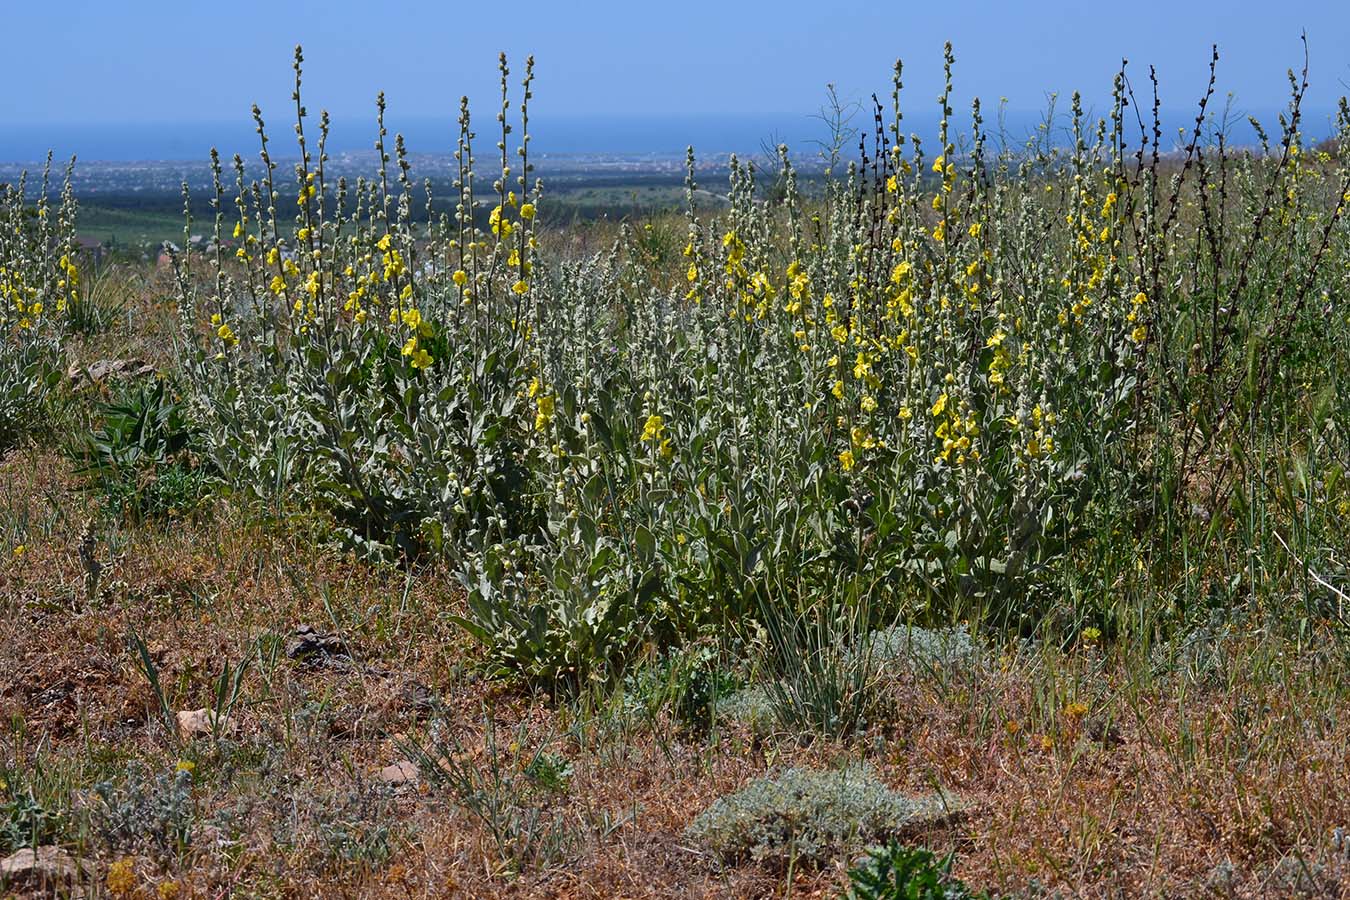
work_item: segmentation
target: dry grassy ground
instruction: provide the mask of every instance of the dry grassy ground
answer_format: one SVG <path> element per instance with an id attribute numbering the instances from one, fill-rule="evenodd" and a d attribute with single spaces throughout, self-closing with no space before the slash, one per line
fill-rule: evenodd
<path id="1" fill-rule="evenodd" d="M 1085 648 L 1006 654 L 989 668 L 894 675 L 892 715 L 847 747 L 722 725 L 707 738 L 685 733 L 664 718 L 632 717 L 601 695 L 557 702 L 480 678 L 462 633 L 446 620 L 462 600 L 452 580 L 442 571 L 369 566 L 318 546 L 306 520 L 265 530 L 221 504 L 193 520 L 146 527 L 94 526 L 96 555 L 105 567 L 95 597 L 87 598 L 79 546 L 92 506 L 61 455 L 32 448 L 12 453 L 0 465 L 4 520 L 26 523 L 31 540 L 0 574 L 0 765 L 55 802 L 68 800 L 67 838 L 99 866 L 93 890 L 131 896 L 431 896 L 666 897 L 835 896 L 844 866 L 786 874 L 764 864 L 721 868 L 684 838 L 683 829 L 713 798 L 788 763 L 866 758 L 890 785 L 922 792 L 939 783 L 969 800 L 969 812 L 956 823 L 915 835 L 915 841 L 958 852 L 960 874 L 974 886 L 1079 896 L 1342 896 L 1350 883 L 1333 829 L 1350 821 L 1350 761 L 1342 660 L 1256 634 L 1229 634 L 1216 666 L 1180 666 L 1156 680 L 1140 675 L 1141 662 Z M 401 741 L 434 726 L 458 730 L 475 765 L 486 771 L 486 722 L 494 725 L 496 753 L 514 759 L 542 746 L 570 762 L 573 776 L 541 804 L 562 822 L 567 842 L 556 855 L 511 875 L 489 830 L 451 792 L 425 784 L 388 785 L 376 773 L 407 755 Z M 161 853 L 148 841 L 108 840 L 81 814 L 93 785 L 141 765 L 149 773 L 169 773 L 189 768 L 192 819 L 187 844 Z M 240 661 L 262 639 L 223 734 L 179 740 L 164 723 L 155 693 L 127 643 L 130 633 L 143 638 L 172 711 L 209 707 L 223 661 Z M 351 658 L 289 659 L 284 645 L 300 624 L 340 637 Z"/>

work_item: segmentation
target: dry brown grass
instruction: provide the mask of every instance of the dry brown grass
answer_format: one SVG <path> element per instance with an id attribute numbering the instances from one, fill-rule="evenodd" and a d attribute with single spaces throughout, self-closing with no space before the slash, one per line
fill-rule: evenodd
<path id="1" fill-rule="evenodd" d="M 1323 867 L 1317 895 L 1350 896 L 1329 842 L 1332 829 L 1350 821 L 1350 738 L 1342 668 L 1330 656 L 1279 645 L 1263 634 L 1236 635 L 1225 651 L 1226 665 L 1208 679 L 1140 676 L 1140 663 L 1089 649 L 1010 656 L 991 671 L 893 679 L 893 717 L 849 747 L 785 735 L 760 741 L 732 727 L 707 740 L 648 724 L 617 725 L 599 704 L 562 703 L 478 677 L 474 650 L 447 617 L 461 600 L 448 572 L 368 565 L 321 547 L 322 529 L 308 519 L 266 528 L 222 504 L 198 522 L 101 531 L 100 553 L 109 565 L 98 599 L 85 603 L 77 544 L 92 506 L 58 455 L 35 450 L 14 453 L 0 465 L 6 521 L 29 523 L 26 552 L 0 568 L 0 720 L 10 723 L 0 744 L 0 765 L 65 772 L 75 794 L 134 760 L 166 772 L 180 759 L 193 760 L 198 833 L 181 860 L 134 858 L 141 897 L 172 881 L 188 896 L 535 897 L 769 897 L 789 894 L 782 873 L 760 864 L 720 869 L 682 837 L 685 826 L 715 797 L 790 762 L 824 765 L 863 755 L 891 785 L 922 792 L 939 783 L 969 798 L 973 810 L 953 827 L 933 829 L 918 839 L 959 853 L 959 872 L 972 884 L 1023 892 L 1035 881 L 1064 896 L 1206 896 L 1213 867 L 1227 860 L 1235 874 L 1216 896 L 1292 896 L 1296 856 Z M 429 720 L 417 697 L 438 696 L 472 753 L 483 754 L 483 717 L 492 717 L 501 744 L 520 734 L 570 759 L 575 773 L 557 804 L 577 840 L 565 859 L 513 876 L 505 873 L 486 830 L 445 792 L 424 788 L 392 793 L 372 788 L 372 773 L 401 757 L 399 738 L 426 730 Z M 146 640 L 173 709 L 206 707 L 222 660 L 240 660 L 261 635 L 287 636 L 301 622 L 343 636 L 356 658 L 353 666 L 310 668 L 284 658 L 250 669 L 234 718 L 238 730 L 217 745 L 206 737 L 179 748 L 162 725 L 153 693 L 126 647 L 131 630 Z M 393 854 L 385 862 L 346 861 L 332 851 L 334 819 L 365 829 L 389 827 Z M 792 897 L 835 896 L 844 862 L 831 869 L 795 873 Z M 87 833 L 73 840 L 105 870 L 113 858 Z M 237 844 L 225 840 L 223 810 L 235 810 Z"/>

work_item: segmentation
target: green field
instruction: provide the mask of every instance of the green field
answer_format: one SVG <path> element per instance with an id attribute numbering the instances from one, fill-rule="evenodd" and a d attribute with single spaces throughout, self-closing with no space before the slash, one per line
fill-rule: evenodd
<path id="1" fill-rule="evenodd" d="M 81 236 L 97 240 L 108 246 L 140 250 L 146 248 L 156 247 L 166 241 L 183 244 L 184 222 L 181 209 L 175 210 L 166 202 L 162 211 L 105 208 L 92 204 L 81 204 L 77 229 Z"/>

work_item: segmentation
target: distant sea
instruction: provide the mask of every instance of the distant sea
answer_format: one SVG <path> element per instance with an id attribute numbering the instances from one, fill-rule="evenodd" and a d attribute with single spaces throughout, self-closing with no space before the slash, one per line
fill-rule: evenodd
<path id="1" fill-rule="evenodd" d="M 795 154 L 814 154 L 830 132 L 817 115 L 801 112 L 734 115 L 604 116 L 539 116 L 531 118 L 531 151 L 538 156 L 629 156 L 680 157 L 690 144 L 704 160 L 732 153 L 755 154 L 785 142 Z M 238 121 L 140 124 L 78 123 L 20 126 L 0 121 L 0 163 L 24 163 L 42 160 L 50 149 L 59 161 L 74 155 L 84 161 L 205 160 L 214 145 L 227 161 L 237 152 L 247 160 L 256 159 L 259 143 L 247 113 Z M 404 133 L 411 154 L 450 153 L 458 134 L 453 118 L 388 120 L 391 150 L 395 132 Z M 374 121 L 336 120 L 329 141 L 330 154 L 373 149 Z M 1008 112 L 1001 123 L 1011 144 L 1022 144 L 1044 120 L 1044 112 Z M 296 156 L 291 123 L 278 116 L 267 121 L 272 150 L 277 159 Z M 495 153 L 496 123 L 486 114 L 477 121 L 475 155 L 482 161 Z M 935 115 L 906 115 L 904 131 L 918 133 L 931 145 L 936 138 L 937 122 Z M 1193 112 L 1166 111 L 1163 138 L 1179 144 L 1178 129 L 1193 127 Z M 1307 111 L 1304 134 L 1314 140 L 1332 133 L 1330 112 Z M 1245 114 L 1235 117 L 1230 143 L 1239 145 L 1255 142 Z M 1062 106 L 1049 131 L 1054 144 L 1066 143 L 1068 120 Z M 1278 135 L 1277 111 L 1267 110 L 1255 113 L 1272 135 Z M 872 128 L 871 112 L 859 113 L 851 124 L 866 129 Z M 998 131 L 997 112 L 986 111 L 985 131 Z M 305 120 L 311 142 L 317 140 L 317 116 Z M 959 112 L 954 121 L 960 132 L 969 132 L 969 119 Z M 846 149 L 850 156 L 858 149 L 856 137 Z M 1127 133 L 1137 136 L 1137 125 Z"/>
<path id="2" fill-rule="evenodd" d="M 682 156 L 691 143 L 701 154 L 760 153 L 762 142 L 810 146 L 812 141 L 829 137 L 821 122 L 807 114 L 731 116 L 605 117 L 531 117 L 531 151 L 538 154 L 567 155 Z M 249 160 L 256 159 L 260 143 L 247 114 L 238 122 L 155 123 L 151 124 L 73 123 L 16 128 L 0 121 L 0 162 L 28 162 L 43 159 L 50 148 L 59 160 L 75 155 L 86 161 L 204 160 L 214 145 L 227 160 L 237 153 Z M 454 119 L 387 120 L 389 150 L 396 132 L 404 134 L 410 153 L 451 153 L 459 133 Z M 335 120 L 328 143 L 330 153 L 372 150 L 375 136 L 375 121 Z M 267 121 L 271 152 L 279 158 L 297 155 L 291 122 L 278 117 Z M 473 124 L 476 133 L 475 154 L 482 161 L 495 153 L 498 126 L 489 114 Z M 307 137 L 313 152 L 317 138 L 318 120 L 306 118 Z M 518 124 L 510 139 L 518 139 Z"/>

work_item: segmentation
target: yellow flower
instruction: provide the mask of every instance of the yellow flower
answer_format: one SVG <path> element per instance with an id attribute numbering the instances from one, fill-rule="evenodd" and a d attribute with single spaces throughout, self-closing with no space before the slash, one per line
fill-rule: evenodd
<path id="1" fill-rule="evenodd" d="M 13 555 L 16 559 L 22 557 L 26 551 L 26 547 L 23 543 L 18 545 L 13 548 Z"/>
<path id="2" fill-rule="evenodd" d="M 417 369 L 424 369 L 429 367 L 433 362 L 432 358 L 425 350 L 418 348 L 411 355 L 410 364 Z"/>
<path id="3" fill-rule="evenodd" d="M 877 404 L 874 398 L 870 395 L 866 395 L 861 399 L 860 407 L 862 411 L 870 413 L 876 409 Z"/>
<path id="4" fill-rule="evenodd" d="M 863 379 L 870 373 L 871 369 L 870 363 L 862 352 L 858 352 L 856 359 L 853 374 L 855 379 Z"/>
<path id="5" fill-rule="evenodd" d="M 463 270 L 456 270 L 452 275 L 452 280 L 456 285 L 461 287 L 465 285 L 468 279 L 467 273 Z"/>
<path id="6" fill-rule="evenodd" d="M 658 441 L 662 438 L 664 431 L 664 424 L 663 417 L 656 414 L 648 415 L 640 440 L 647 442 L 654 442 Z"/>
<path id="7" fill-rule="evenodd" d="M 1147 336 L 1147 329 L 1145 325 L 1140 324 L 1130 333 L 1130 339 L 1137 344 L 1142 344 Z"/>
<path id="8" fill-rule="evenodd" d="M 175 771 L 190 774 L 195 771 L 196 765 L 192 760 L 179 759 L 175 766 Z"/>
<path id="9" fill-rule="evenodd" d="M 831 391 L 836 398 L 842 400 L 844 397 L 844 384 L 842 380 L 836 380 L 832 386 Z"/>
<path id="10" fill-rule="evenodd" d="M 937 417 L 941 415 L 946 408 L 948 400 L 948 395 L 944 392 L 939 397 L 932 406 L 931 411 L 932 416 Z"/>
<path id="11" fill-rule="evenodd" d="M 489 221 L 493 234 L 497 234 L 504 238 L 509 236 L 512 230 L 512 226 L 510 222 L 502 217 L 503 208 L 499 205 L 492 210 L 489 217 Z"/>
<path id="12" fill-rule="evenodd" d="M 529 287 L 526 281 L 522 280 L 517 280 L 512 286 L 512 291 L 518 295 L 522 295 L 528 292 Z"/>
<path id="13" fill-rule="evenodd" d="M 843 450 L 838 456 L 841 467 L 843 471 L 849 471 L 855 466 L 855 457 L 851 450 Z"/>
<path id="14" fill-rule="evenodd" d="M 422 321 L 420 311 L 414 307 L 406 310 L 402 313 L 402 321 L 404 325 L 410 329 L 417 330 Z"/>
<path id="15" fill-rule="evenodd" d="M 383 252 L 388 251 L 390 248 L 392 240 L 392 236 L 389 234 L 385 234 L 377 243 L 376 245 L 379 250 Z"/>
<path id="16" fill-rule="evenodd" d="M 535 429 L 541 431 L 545 429 L 553 416 L 555 409 L 555 397 L 548 395 L 542 395 L 537 398 L 537 412 L 535 420 Z M 531 387 L 534 388 L 533 382 Z"/>
<path id="17" fill-rule="evenodd" d="M 532 220 L 535 216 L 536 211 L 534 205 L 531 203 L 525 202 L 520 208 L 520 215 L 523 220 Z"/>

